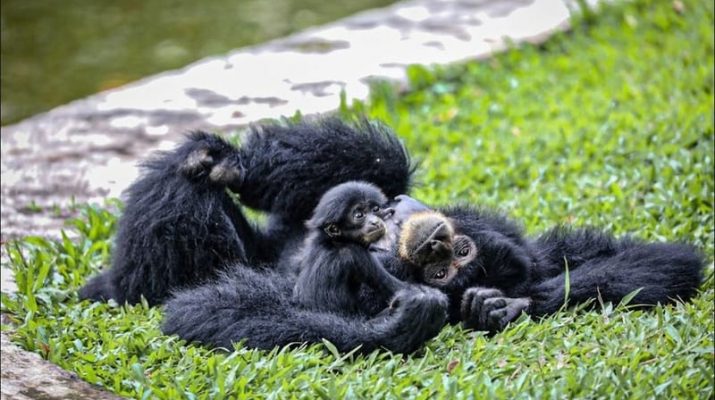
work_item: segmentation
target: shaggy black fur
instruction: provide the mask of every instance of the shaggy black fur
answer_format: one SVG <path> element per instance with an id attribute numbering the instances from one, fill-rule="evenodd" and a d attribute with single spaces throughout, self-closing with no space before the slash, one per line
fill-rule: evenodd
<path id="1" fill-rule="evenodd" d="M 645 243 L 628 237 L 619 239 L 593 228 L 579 229 L 557 227 L 532 240 L 524 237 L 518 226 L 504 217 L 489 211 L 466 207 L 453 207 L 441 211 L 454 222 L 455 234 L 464 234 L 473 239 L 479 252 L 474 261 L 461 269 L 454 279 L 442 289 L 450 296 L 450 321 L 455 322 L 462 320 L 467 327 L 495 332 L 520 315 L 522 311 L 534 316 L 541 316 L 557 312 L 567 300 L 570 305 L 593 301 L 617 303 L 633 291 L 640 290 L 630 303 L 642 307 L 670 303 L 677 300 L 687 300 L 694 296 L 700 283 L 704 260 L 702 254 L 690 245 L 671 243 Z M 566 272 L 568 268 L 570 289 L 566 297 Z"/>
<path id="2" fill-rule="evenodd" d="M 81 298 L 137 303 L 142 295 L 152 304 L 163 303 L 172 292 L 176 294 L 166 305 L 165 332 L 213 346 L 231 347 L 231 343 L 245 340 L 249 346 L 267 349 L 292 343 L 315 343 L 327 338 L 343 352 L 359 346 L 364 352 L 383 347 L 396 352 L 412 352 L 440 331 L 446 320 L 447 297 L 437 290 L 419 285 L 402 285 L 394 296 L 381 296 L 379 307 L 371 300 L 369 310 L 381 307 L 382 312 L 366 317 L 364 312 L 346 315 L 306 309 L 291 298 L 296 279 L 293 257 L 306 235 L 305 221 L 325 191 L 348 180 L 365 179 L 378 184 L 385 191 L 394 195 L 407 192 L 413 168 L 404 148 L 397 138 L 383 127 L 365 122 L 352 127 L 332 119 L 316 123 L 254 128 L 239 150 L 214 135 L 195 133 L 173 152 L 163 154 L 145 164 L 145 174 L 128 189 L 125 212 L 120 221 L 112 267 L 89 281 L 80 291 Z M 261 229 L 248 223 L 225 188 L 236 192 L 243 203 L 271 213 L 267 225 Z"/>
<path id="3" fill-rule="evenodd" d="M 254 258 L 254 249 L 258 248 L 254 231 L 224 189 L 231 182 L 222 182 L 221 178 L 229 174 L 211 173 L 215 171 L 242 170 L 241 164 L 234 147 L 214 135 L 198 132 L 189 136 L 187 141 L 173 152 L 163 153 L 144 164 L 144 175 L 129 188 L 126 194 L 126 207 L 117 231 L 111 269 L 93 278 L 80 291 L 80 297 L 96 300 L 114 299 L 120 303 L 137 303 L 143 295 L 150 304 L 161 303 L 173 290 L 205 281 L 227 265 Z"/>
<path id="4" fill-rule="evenodd" d="M 162 153 L 143 165 L 144 175 L 127 190 L 125 211 L 119 223 L 111 269 L 93 278 L 80 291 L 80 297 L 95 300 L 115 299 L 119 303 L 138 303 L 142 295 L 153 305 L 163 302 L 173 290 L 194 285 L 216 276 L 217 272 L 237 262 L 254 265 L 277 262 L 283 253 L 296 247 L 307 232 L 304 224 L 323 193 L 337 184 L 360 179 L 375 183 L 390 197 L 407 192 L 414 169 L 405 149 L 396 137 L 383 126 L 363 121 L 351 126 L 334 119 L 327 119 L 314 123 L 301 123 L 288 126 L 274 125 L 255 127 L 249 132 L 241 148 L 237 149 L 217 136 L 199 132 L 189 135 L 185 143 L 172 152 Z M 248 223 L 226 188 L 238 193 L 243 204 L 269 213 L 269 223 L 262 229 Z"/>
<path id="5" fill-rule="evenodd" d="M 217 347 L 232 348 L 232 344 L 243 340 L 245 345 L 252 348 L 269 349 L 290 344 L 319 343 L 324 339 L 329 340 L 340 351 L 347 352 L 360 346 L 360 352 L 369 352 L 378 348 L 385 348 L 393 352 L 410 353 L 422 346 L 424 342 L 437 334 L 445 324 L 446 316 L 447 298 L 435 289 L 422 286 L 412 286 L 395 294 L 392 307 L 370 318 L 308 310 L 295 304 L 292 300 L 294 279 L 284 274 L 272 271 L 258 272 L 246 267 L 238 267 L 217 282 L 180 292 L 166 304 L 163 331 L 168 334 L 178 334 L 181 338 Z"/>
<path id="6" fill-rule="evenodd" d="M 477 247 L 477 257 L 458 272 L 440 291 L 411 283 L 391 298 L 363 287 L 359 312 L 354 315 L 303 309 L 292 297 L 296 276 L 291 258 L 306 236 L 305 222 L 323 194 L 334 185 L 353 180 L 369 181 L 390 197 L 407 192 L 414 167 L 399 140 L 386 128 L 365 122 L 351 127 L 333 118 L 322 122 L 254 128 L 238 150 L 214 136 L 197 133 L 179 148 L 148 163 L 146 174 L 129 189 L 125 213 L 120 221 L 112 269 L 94 278 L 81 291 L 81 297 L 136 302 L 142 294 L 153 304 L 163 302 L 172 291 L 176 295 L 166 303 L 165 332 L 213 346 L 230 347 L 233 342 L 244 341 L 249 347 L 270 348 L 296 342 L 316 343 L 325 337 L 345 352 L 361 344 L 363 352 L 382 347 L 399 352 L 411 352 L 437 333 L 448 316 L 453 323 L 462 319 L 467 327 L 497 332 L 523 312 L 538 316 L 558 311 L 565 299 L 565 268 L 570 274 L 569 304 L 595 299 L 616 302 L 632 291 L 642 289 L 632 302 L 647 305 L 688 299 L 697 292 L 704 258 L 688 245 L 643 243 L 632 239 L 616 239 L 600 231 L 557 228 L 533 240 L 525 238 L 518 226 L 499 214 L 469 207 L 453 207 L 441 211 L 454 225 L 454 234 L 468 236 Z M 414 265 L 400 259 L 394 245 L 388 241 L 372 250 L 389 272 L 406 281 L 418 280 Z M 242 204 L 270 213 L 266 228 L 252 227 L 224 189 L 236 191 Z M 427 207 L 411 202 L 399 219 Z M 399 231 L 400 221 L 389 225 Z"/>
<path id="7" fill-rule="evenodd" d="M 287 126 L 271 125 L 256 127 L 240 149 L 241 159 L 246 169 L 245 177 L 240 190 L 241 204 L 278 215 L 289 221 L 304 221 L 309 218 L 323 193 L 338 184 L 349 181 L 364 181 L 377 185 L 389 199 L 408 192 L 411 178 L 415 168 L 411 162 L 406 150 L 397 137 L 385 126 L 363 120 L 353 126 L 346 124 L 335 118 L 329 118 L 316 123 L 304 123 Z"/>
<path id="8" fill-rule="evenodd" d="M 392 216 L 394 210 L 385 207 L 388 200 L 377 187 L 368 183 L 351 181 L 334 187 L 323 195 L 307 225 L 310 231 L 304 245 L 293 259 L 300 268 L 293 294 L 296 301 L 307 309 L 327 311 L 339 314 L 355 315 L 360 312 L 359 293 L 362 285 L 366 285 L 386 297 L 392 297 L 398 290 L 406 288 L 406 284 L 387 272 L 378 260 L 368 249 L 370 245 L 380 239 L 386 232 L 384 219 Z"/>

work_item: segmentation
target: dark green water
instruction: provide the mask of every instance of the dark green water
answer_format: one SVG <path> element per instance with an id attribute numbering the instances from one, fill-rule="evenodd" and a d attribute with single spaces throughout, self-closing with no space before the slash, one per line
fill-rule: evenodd
<path id="1" fill-rule="evenodd" d="M 4 125 L 99 91 L 119 86 L 154 73 L 183 66 L 205 56 L 221 54 L 236 48 L 258 43 L 309 27 L 338 19 L 364 9 L 384 6 L 395 0 L 357 0 L 343 1 L 309 0 L 142 0 L 3 0 L 0 4 L 1 55 L 0 122 Z"/>

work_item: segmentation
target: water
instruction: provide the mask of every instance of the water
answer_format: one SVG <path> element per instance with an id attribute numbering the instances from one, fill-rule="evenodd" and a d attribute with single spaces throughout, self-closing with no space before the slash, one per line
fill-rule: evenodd
<path id="1" fill-rule="evenodd" d="M 339 1 L 311 0 L 216 0 L 210 1 L 172 0 L 2 0 L 0 7 L 1 44 L 0 49 L 0 122 L 5 125 L 79 98 L 124 84 L 161 71 L 177 68 L 204 57 L 225 53 L 230 50 L 283 36 L 304 28 L 329 22 L 365 9 L 385 6 L 395 0 L 361 0 Z"/>

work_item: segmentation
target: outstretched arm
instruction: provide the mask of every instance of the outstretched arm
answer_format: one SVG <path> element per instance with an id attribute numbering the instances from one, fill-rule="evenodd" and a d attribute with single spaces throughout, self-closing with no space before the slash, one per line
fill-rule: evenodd
<path id="1" fill-rule="evenodd" d="M 586 247 L 582 253 L 575 253 L 573 247 L 562 247 L 563 251 L 575 258 L 573 271 L 569 268 L 569 288 L 567 294 L 565 272 L 532 283 L 522 297 L 509 297 L 497 288 L 478 287 L 467 290 L 462 298 L 461 309 L 464 325 L 470 328 L 494 332 L 499 331 L 523 312 L 536 316 L 542 316 L 557 312 L 566 302 L 570 305 L 599 300 L 605 302 L 618 303 L 629 294 L 639 290 L 630 304 L 644 307 L 687 300 L 694 296 L 701 281 L 701 275 L 704 262 L 701 254 L 691 246 L 671 243 L 642 243 L 626 239 L 617 240 L 600 234 L 575 231 L 571 239 L 562 241 L 560 247 L 570 242 L 571 246 L 584 247 L 584 240 L 591 239 L 591 244 L 602 243 L 601 251 L 593 247 Z M 550 248 L 553 252 L 559 245 Z"/>
<path id="2" fill-rule="evenodd" d="M 702 256 L 692 246 L 668 243 L 642 243 L 623 241 L 616 244 L 619 248 L 617 253 L 609 257 L 596 257 L 585 262 L 575 270 L 569 272 L 570 278 L 570 287 L 568 293 L 568 303 L 572 305 L 582 303 L 591 299 L 600 299 L 604 302 L 618 303 L 626 296 L 634 291 L 640 290 L 630 303 L 636 306 L 650 306 L 688 300 L 695 295 L 701 281 L 701 275 L 704 262 Z M 563 305 L 566 292 L 565 273 L 531 286 L 530 293 L 532 303 L 529 310 L 530 314 L 539 316 L 555 312 Z"/>
<path id="3" fill-rule="evenodd" d="M 163 329 L 166 334 L 176 334 L 185 340 L 199 342 L 209 346 L 231 348 L 233 343 L 244 341 L 245 345 L 252 348 L 269 349 L 294 343 L 319 343 L 324 339 L 330 340 L 342 353 L 360 346 L 360 352 L 368 352 L 381 347 L 395 352 L 406 353 L 412 352 L 438 333 L 446 320 L 446 297 L 436 290 L 424 287 L 418 287 L 398 292 L 393 301 L 391 307 L 372 319 L 355 318 L 305 310 L 291 303 L 292 281 L 284 276 L 273 272 L 259 272 L 240 266 L 233 273 L 222 278 L 219 282 L 180 292 L 166 305 Z"/>

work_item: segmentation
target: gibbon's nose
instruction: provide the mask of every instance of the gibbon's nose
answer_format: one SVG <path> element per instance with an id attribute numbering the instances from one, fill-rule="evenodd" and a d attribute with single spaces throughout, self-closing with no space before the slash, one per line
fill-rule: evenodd
<path id="1" fill-rule="evenodd" d="M 378 226 L 382 225 L 382 220 L 379 218 L 374 216 L 370 216 L 368 220 L 368 225 L 372 227 L 378 227 Z"/>
<path id="2" fill-rule="evenodd" d="M 430 246 L 432 250 L 433 254 L 437 255 L 440 258 L 450 254 L 451 248 L 447 242 L 440 240 L 430 240 Z"/>

